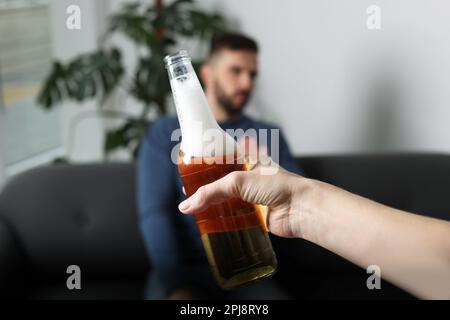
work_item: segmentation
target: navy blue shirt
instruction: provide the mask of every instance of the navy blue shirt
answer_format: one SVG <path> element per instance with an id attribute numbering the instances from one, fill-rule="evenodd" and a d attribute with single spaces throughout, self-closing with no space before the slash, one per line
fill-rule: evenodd
<path id="1" fill-rule="evenodd" d="M 175 289 L 185 287 L 197 287 L 210 288 L 215 286 L 195 221 L 193 216 L 187 216 L 180 213 L 177 205 L 186 198 L 182 191 L 182 183 L 178 173 L 177 165 L 172 162 L 171 155 L 173 149 L 180 141 L 170 141 L 173 131 L 179 128 L 178 118 L 174 117 L 165 117 L 160 119 L 149 128 L 142 143 L 139 155 L 137 179 L 138 183 L 138 205 L 140 229 L 143 236 L 150 260 L 153 272 L 155 272 L 162 287 L 163 294 L 167 294 Z M 219 124 L 224 129 L 241 129 L 245 131 L 249 129 L 268 129 L 269 137 L 266 144 L 270 155 L 271 154 L 270 137 L 270 129 L 277 129 L 277 127 L 269 124 L 253 120 L 246 116 L 242 116 L 237 120 Z M 279 138 L 279 164 L 288 171 L 303 174 L 295 159 L 291 154 L 284 138 L 280 131 Z"/>

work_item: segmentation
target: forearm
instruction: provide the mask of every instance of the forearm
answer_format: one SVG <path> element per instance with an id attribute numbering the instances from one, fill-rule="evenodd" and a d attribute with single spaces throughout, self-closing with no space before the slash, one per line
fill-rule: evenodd
<path id="1" fill-rule="evenodd" d="M 383 278 L 422 298 L 450 298 L 450 223 L 443 221 L 411 214 L 382 205 L 321 182 L 308 180 L 310 187 L 298 197 L 298 207 L 301 215 L 300 228 L 302 237 L 338 254 L 352 262 L 364 268 L 370 265 L 376 265 L 380 267 Z"/>

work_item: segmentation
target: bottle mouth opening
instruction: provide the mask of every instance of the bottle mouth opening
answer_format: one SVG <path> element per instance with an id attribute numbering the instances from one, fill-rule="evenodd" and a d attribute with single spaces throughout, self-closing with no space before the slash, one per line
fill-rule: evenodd
<path id="1" fill-rule="evenodd" d="M 190 57 L 187 51 L 185 50 L 181 50 L 177 52 L 166 56 L 163 58 L 166 68 L 169 67 L 169 66 L 186 59 L 190 60 Z"/>

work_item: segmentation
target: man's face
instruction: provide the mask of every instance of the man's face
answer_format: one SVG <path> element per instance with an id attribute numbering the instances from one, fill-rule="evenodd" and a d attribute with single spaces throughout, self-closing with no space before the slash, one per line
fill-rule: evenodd
<path id="1" fill-rule="evenodd" d="M 210 80 L 207 85 L 212 86 L 212 90 L 215 95 L 217 100 L 222 108 L 224 108 L 227 113 L 231 115 L 239 114 L 249 99 L 253 89 L 257 73 L 257 53 L 247 50 L 234 50 L 224 49 L 213 58 L 210 64 Z"/>

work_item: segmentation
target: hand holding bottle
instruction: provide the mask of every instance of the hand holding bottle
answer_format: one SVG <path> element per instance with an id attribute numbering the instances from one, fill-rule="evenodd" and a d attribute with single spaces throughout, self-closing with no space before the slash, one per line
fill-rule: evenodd
<path id="1" fill-rule="evenodd" d="M 236 171 L 229 174 L 215 183 L 200 187 L 192 197 L 181 203 L 179 207 L 180 211 L 187 213 L 193 213 L 203 211 L 211 205 L 233 197 L 240 198 L 247 202 L 264 205 L 270 207 L 270 213 L 266 219 L 269 230 L 275 235 L 285 237 L 301 237 L 300 219 L 301 215 L 301 204 L 298 198 L 300 190 L 307 188 L 301 185 L 309 180 L 288 172 L 279 166 L 276 174 L 272 175 L 261 174 L 262 167 L 261 162 L 274 166 L 273 162 L 266 160 L 260 162 L 252 169 L 248 171 Z"/>
<path id="2" fill-rule="evenodd" d="M 414 295 L 425 298 L 450 299 L 450 222 L 418 215 L 391 208 L 322 182 L 297 176 L 280 169 L 274 176 L 260 175 L 261 166 L 256 166 L 253 170 L 246 172 L 234 172 L 212 183 L 202 187 L 192 196 L 178 206 L 182 212 L 188 213 L 200 210 L 215 202 L 232 197 L 239 197 L 249 202 L 266 205 L 271 208 L 268 218 L 268 227 L 272 233 L 285 237 L 301 237 L 327 249 L 366 269 L 370 265 L 378 265 L 384 278 Z"/>

